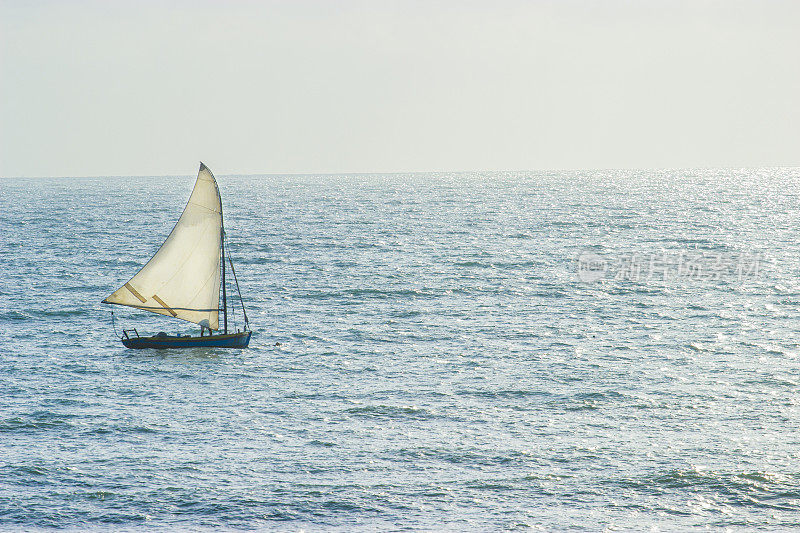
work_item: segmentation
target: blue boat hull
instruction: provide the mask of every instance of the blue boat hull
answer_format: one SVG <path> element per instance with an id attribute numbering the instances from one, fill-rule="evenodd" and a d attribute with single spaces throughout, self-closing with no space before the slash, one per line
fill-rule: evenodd
<path id="1" fill-rule="evenodd" d="M 153 348 L 158 349 L 181 348 L 211 347 L 226 348 L 247 348 L 251 335 L 250 331 L 231 334 L 225 334 L 206 336 L 169 336 L 161 334 L 149 337 L 123 337 L 122 342 L 127 348 L 136 349 L 140 349 Z"/>

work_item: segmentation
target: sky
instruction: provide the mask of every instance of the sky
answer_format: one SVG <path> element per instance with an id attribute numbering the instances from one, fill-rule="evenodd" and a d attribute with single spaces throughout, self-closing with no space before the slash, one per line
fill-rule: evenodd
<path id="1" fill-rule="evenodd" d="M 0 0 L 0 177 L 192 174 L 201 159 L 218 174 L 247 174 L 712 167 L 800 166 L 800 2 L 768 0 L 496 0 L 178 1 Z"/>

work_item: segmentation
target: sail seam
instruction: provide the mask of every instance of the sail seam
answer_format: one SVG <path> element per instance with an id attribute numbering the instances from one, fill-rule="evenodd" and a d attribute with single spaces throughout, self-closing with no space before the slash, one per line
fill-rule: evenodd
<path id="1" fill-rule="evenodd" d="M 194 202 L 190 201 L 187 203 L 207 210 L 213 213 L 218 214 L 221 212 L 217 211 L 201 204 L 200 204 Z"/>

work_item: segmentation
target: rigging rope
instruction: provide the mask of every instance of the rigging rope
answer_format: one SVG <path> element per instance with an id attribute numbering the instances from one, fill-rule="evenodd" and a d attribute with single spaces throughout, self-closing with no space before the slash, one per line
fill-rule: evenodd
<path id="1" fill-rule="evenodd" d="M 230 254 L 229 249 L 227 256 L 233 274 L 237 290 L 239 296 L 244 318 L 245 329 L 248 329 L 249 322 L 244 305 L 234 266 L 233 265 Z M 227 249 L 227 242 L 224 243 Z"/>
<path id="2" fill-rule="evenodd" d="M 115 324 L 115 319 L 113 309 L 111 312 L 111 317 L 112 327 L 114 331 L 115 336 L 122 338 L 117 334 Z"/>

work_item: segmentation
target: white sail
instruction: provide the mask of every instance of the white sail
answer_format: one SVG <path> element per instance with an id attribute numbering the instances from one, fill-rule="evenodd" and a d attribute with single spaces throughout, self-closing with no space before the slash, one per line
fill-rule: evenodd
<path id="1" fill-rule="evenodd" d="M 148 263 L 132 278 L 119 289 L 106 298 L 103 302 L 134 307 L 200 324 L 214 330 L 219 328 L 219 302 L 222 225 L 222 206 L 217 184 L 210 170 L 201 163 L 196 183 L 182 215 L 164 243 Z"/>

